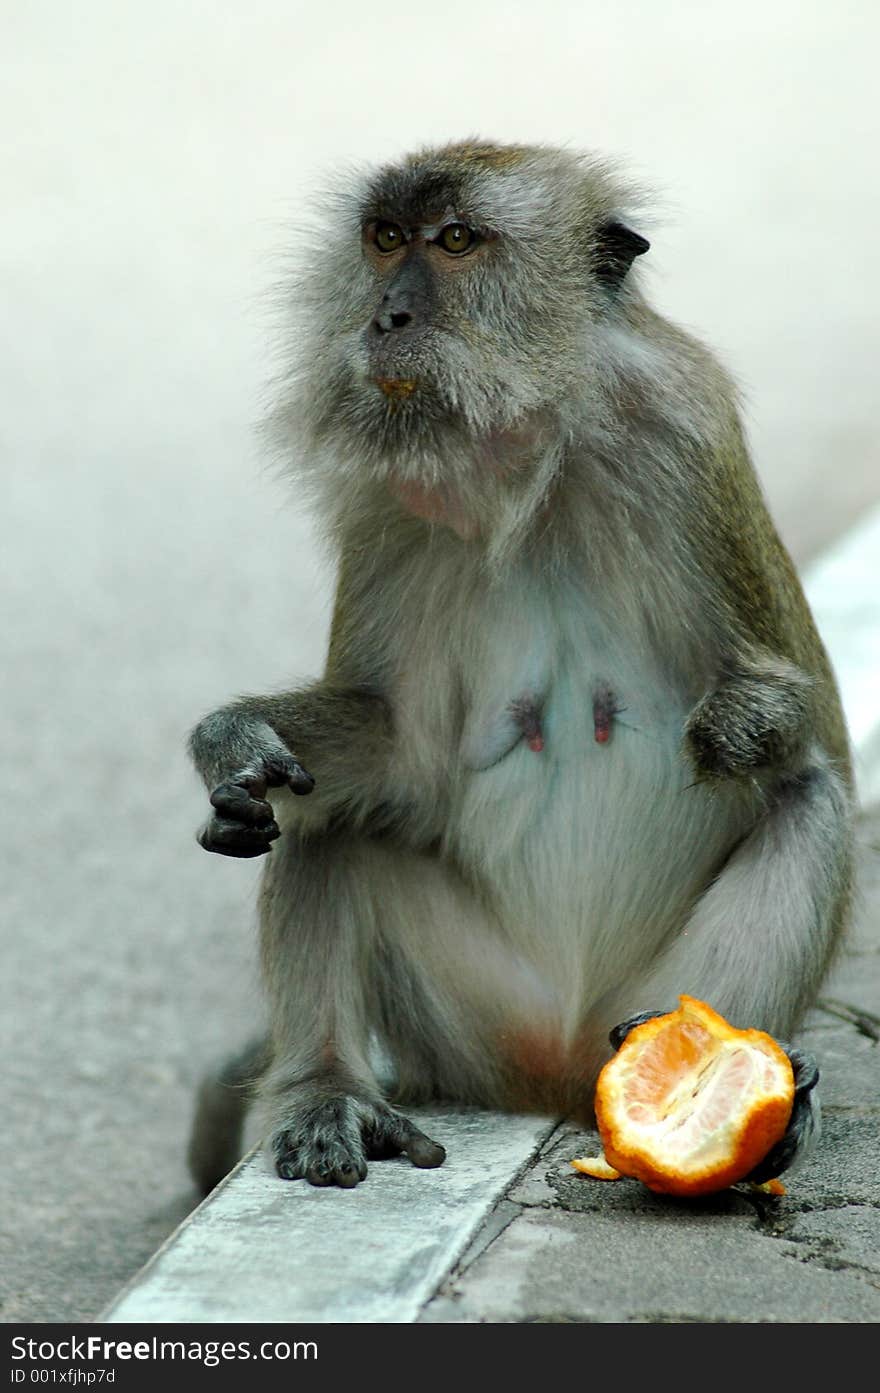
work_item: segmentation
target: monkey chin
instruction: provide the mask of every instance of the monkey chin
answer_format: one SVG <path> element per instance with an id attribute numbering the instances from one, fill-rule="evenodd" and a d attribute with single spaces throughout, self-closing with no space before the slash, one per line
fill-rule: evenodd
<path id="1" fill-rule="evenodd" d="M 399 405 L 410 397 L 416 390 L 419 384 L 417 379 L 411 379 L 378 377 L 374 379 L 375 384 L 386 397 L 392 405 Z"/>

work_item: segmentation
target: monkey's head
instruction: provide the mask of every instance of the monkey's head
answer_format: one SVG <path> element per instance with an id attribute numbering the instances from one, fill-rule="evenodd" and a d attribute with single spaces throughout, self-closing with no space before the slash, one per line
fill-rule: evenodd
<path id="1" fill-rule="evenodd" d="M 324 469 L 404 486 L 452 489 L 468 509 L 529 471 L 529 459 L 564 434 L 566 406 L 588 382 L 602 353 L 603 328 L 618 319 L 635 293 L 629 284 L 631 264 L 650 244 L 629 226 L 624 210 L 631 196 L 606 165 L 590 157 L 543 147 L 497 146 L 474 142 L 423 151 L 362 178 L 355 189 L 335 194 L 298 276 L 297 299 L 303 316 L 298 335 L 297 397 L 280 415 L 305 429 L 298 448 L 322 458 Z"/>

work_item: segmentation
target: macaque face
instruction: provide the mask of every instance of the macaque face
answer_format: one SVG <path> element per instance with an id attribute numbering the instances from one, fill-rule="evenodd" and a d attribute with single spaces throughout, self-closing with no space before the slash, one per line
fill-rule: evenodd
<path id="1" fill-rule="evenodd" d="M 377 279 L 378 304 L 363 334 L 367 376 L 393 405 L 400 405 L 423 388 L 442 398 L 443 385 L 449 378 L 449 364 L 461 355 L 461 341 L 468 342 L 468 331 L 474 322 L 473 285 L 469 304 L 467 281 L 479 275 L 481 264 L 489 257 L 488 275 L 492 277 L 491 254 L 496 235 L 462 220 L 451 205 L 434 219 L 406 224 L 384 218 L 371 218 L 363 227 L 363 252 Z M 477 372 L 476 364 L 470 363 L 470 372 Z"/>
<path id="2" fill-rule="evenodd" d="M 558 365 L 578 361 L 578 346 L 589 333 L 595 298 L 589 239 L 571 237 L 570 186 L 552 178 L 539 155 L 494 157 L 491 147 L 475 152 L 456 147 L 383 169 L 364 186 L 342 222 L 344 242 L 337 235 L 312 249 L 315 273 L 307 290 L 313 311 L 309 335 L 319 345 L 306 369 L 313 376 L 312 411 L 321 438 L 389 468 L 402 467 L 415 478 L 418 457 L 436 481 L 448 451 L 477 445 L 500 432 L 518 431 L 536 414 L 568 393 L 572 374 Z"/>

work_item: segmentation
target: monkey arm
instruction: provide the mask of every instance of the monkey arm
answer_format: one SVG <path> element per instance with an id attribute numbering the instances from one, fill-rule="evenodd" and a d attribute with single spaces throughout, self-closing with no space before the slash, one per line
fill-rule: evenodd
<path id="1" fill-rule="evenodd" d="M 715 449 L 703 458 L 699 472 L 689 475 L 691 507 L 681 525 L 692 538 L 692 565 L 701 573 L 709 633 L 714 634 L 716 677 L 714 688 L 703 695 L 686 721 L 685 742 L 699 775 L 742 779 L 760 773 L 798 774 L 808 765 L 810 748 L 817 745 L 848 784 L 851 780 L 848 740 L 835 677 L 809 609 L 800 580 L 767 511 L 736 413 L 733 409 L 720 427 Z"/>
<path id="2" fill-rule="evenodd" d="M 199 836 L 200 844 L 206 849 L 242 858 L 263 854 L 280 834 L 267 793 L 270 788 L 288 788 L 295 794 L 309 796 L 307 823 L 314 827 L 325 825 L 334 814 L 361 821 L 381 802 L 382 778 L 390 751 L 391 731 L 388 704 L 375 692 L 321 682 L 292 693 L 242 698 L 202 719 L 190 736 L 189 749 L 195 765 L 210 791 L 213 814 Z"/>

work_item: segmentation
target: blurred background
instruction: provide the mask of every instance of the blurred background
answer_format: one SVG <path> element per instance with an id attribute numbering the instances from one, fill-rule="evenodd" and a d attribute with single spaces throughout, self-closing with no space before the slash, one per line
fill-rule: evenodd
<path id="1" fill-rule="evenodd" d="M 193 1086 L 207 1063 L 250 1033 L 261 1009 L 253 952 L 255 864 L 206 856 L 193 841 L 206 803 L 184 754 L 185 734 L 199 716 L 241 690 L 270 689 L 321 667 L 331 583 L 298 497 L 272 474 L 255 439 L 274 353 L 270 298 L 288 233 L 329 169 L 390 158 L 419 143 L 477 134 L 503 141 L 543 141 L 605 151 L 658 191 L 648 285 L 659 307 L 712 343 L 743 384 L 756 463 L 784 539 L 802 566 L 879 498 L 877 383 L 880 295 L 872 265 L 879 214 L 877 64 L 880 10 L 866 0 L 784 0 L 500 3 L 496 0 L 405 7 L 264 0 L 153 0 L 149 7 L 110 0 L 3 0 L 0 6 L 2 365 L 0 369 L 4 826 L 0 888 L 4 966 L 0 1296 L 6 1322 L 92 1318 L 196 1201 L 182 1162 Z"/>

